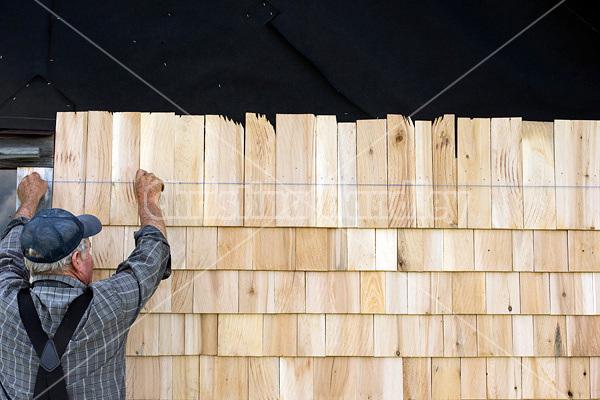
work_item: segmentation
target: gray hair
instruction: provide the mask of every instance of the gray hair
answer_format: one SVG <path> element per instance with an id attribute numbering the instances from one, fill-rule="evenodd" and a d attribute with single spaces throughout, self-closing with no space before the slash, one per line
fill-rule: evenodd
<path id="1" fill-rule="evenodd" d="M 67 256 L 53 263 L 37 263 L 25 258 L 25 263 L 31 274 L 34 275 L 58 273 L 65 273 L 69 264 L 71 264 L 73 255 L 76 251 L 82 253 L 82 258 L 85 259 L 90 255 L 84 251 L 89 248 L 89 247 L 85 237 L 73 252 L 72 252 Z M 42 255 L 34 249 L 29 248 L 25 250 L 25 254 L 34 257 L 42 257 Z"/>

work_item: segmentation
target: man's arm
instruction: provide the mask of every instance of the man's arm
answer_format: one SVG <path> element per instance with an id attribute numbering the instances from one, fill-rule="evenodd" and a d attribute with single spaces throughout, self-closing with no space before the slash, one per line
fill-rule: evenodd
<path id="1" fill-rule="evenodd" d="M 41 199 L 46 193 L 48 186 L 47 182 L 44 181 L 37 172 L 35 172 L 23 178 L 17 189 L 17 194 L 21 204 L 14 216 L 13 219 L 23 217 L 30 219 L 36 214 L 37 208 Z"/>
<path id="2" fill-rule="evenodd" d="M 10 272 L 9 276 L 3 276 L 2 283 L 8 283 L 11 277 L 16 277 L 20 280 L 29 280 L 29 273 L 25 266 L 23 254 L 21 249 L 20 240 L 21 232 L 24 224 L 35 215 L 40 200 L 46 192 L 47 188 L 47 183 L 35 172 L 23 179 L 18 188 L 17 192 L 21 205 L 17 211 L 0 239 L 0 273 L 5 273 Z"/>
<path id="3" fill-rule="evenodd" d="M 159 204 L 161 192 L 164 190 L 164 182 L 158 178 L 153 174 L 140 169 L 136 172 L 135 185 L 135 192 L 138 203 L 138 207 L 141 225 L 152 225 L 161 231 L 165 238 L 167 238 L 167 234 L 162 211 Z"/>
<path id="4" fill-rule="evenodd" d="M 111 286 L 120 302 L 124 317 L 133 321 L 141 309 L 156 290 L 161 280 L 170 277 L 171 264 L 170 247 L 166 238 L 166 229 L 159 203 L 163 182 L 155 176 L 143 170 L 138 170 L 135 182 L 135 189 L 142 228 L 135 233 L 136 247 L 128 258 L 118 266 L 117 273 L 108 279 L 92 284 L 98 286 L 107 284 Z"/>

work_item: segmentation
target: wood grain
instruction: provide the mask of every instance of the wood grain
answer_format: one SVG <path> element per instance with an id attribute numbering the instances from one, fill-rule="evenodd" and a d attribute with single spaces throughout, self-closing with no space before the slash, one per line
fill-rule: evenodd
<path id="1" fill-rule="evenodd" d="M 415 186 L 416 179 L 415 136 L 415 127 L 411 119 L 395 114 L 388 114 L 387 119 L 387 152 L 388 214 L 390 227 L 417 227 L 417 202 Z"/>
<path id="2" fill-rule="evenodd" d="M 358 189 L 358 226 L 362 228 L 369 227 L 377 227 L 381 228 L 388 227 L 387 180 L 386 124 L 386 120 L 358 120 L 357 125 L 357 152 L 356 156 Z"/>
<path id="3" fill-rule="evenodd" d="M 275 184 L 275 147 L 276 143 L 274 126 L 263 115 L 246 113 L 244 179 L 245 184 L 244 191 L 244 226 L 275 226 L 275 201 L 276 189 Z"/>
<path id="4" fill-rule="evenodd" d="M 315 116 L 311 114 L 298 115 L 278 114 L 276 118 L 276 174 L 277 178 L 276 201 L 276 226 L 314 226 L 316 221 L 316 206 L 315 175 L 316 171 L 315 160 Z"/>
<path id="5" fill-rule="evenodd" d="M 215 226 L 243 226 L 244 178 L 244 129 L 241 125 L 221 116 L 213 115 L 206 115 L 205 120 L 204 193 L 204 225 Z"/>

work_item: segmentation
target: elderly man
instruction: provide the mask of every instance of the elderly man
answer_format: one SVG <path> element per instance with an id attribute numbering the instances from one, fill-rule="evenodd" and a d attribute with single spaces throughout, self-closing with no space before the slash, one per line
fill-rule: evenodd
<path id="1" fill-rule="evenodd" d="M 135 233 L 136 247 L 129 257 L 119 265 L 116 274 L 107 279 L 92 283 L 93 263 L 90 238 L 102 229 L 99 219 L 91 215 L 75 216 L 62 209 L 43 210 L 35 214 L 39 201 L 47 191 L 47 184 L 35 173 L 23 179 L 16 192 L 22 204 L 2 236 L 0 246 L 0 398 L 19 399 L 29 398 L 44 399 L 108 399 L 125 398 L 125 345 L 128 330 L 161 281 L 170 275 L 170 249 L 159 203 L 163 182 L 152 174 L 139 169 L 135 179 L 135 189 L 142 228 Z"/>

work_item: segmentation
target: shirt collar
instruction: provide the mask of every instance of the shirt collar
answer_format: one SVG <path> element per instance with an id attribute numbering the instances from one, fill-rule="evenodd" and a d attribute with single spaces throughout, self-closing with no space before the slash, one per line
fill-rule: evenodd
<path id="1" fill-rule="evenodd" d="M 32 284 L 36 282 L 43 281 L 55 281 L 64 283 L 74 288 L 78 288 L 85 289 L 87 286 L 83 283 L 77 279 L 70 276 L 63 275 L 57 274 L 44 274 L 40 275 L 36 275 L 31 278 L 31 282 Z"/>

